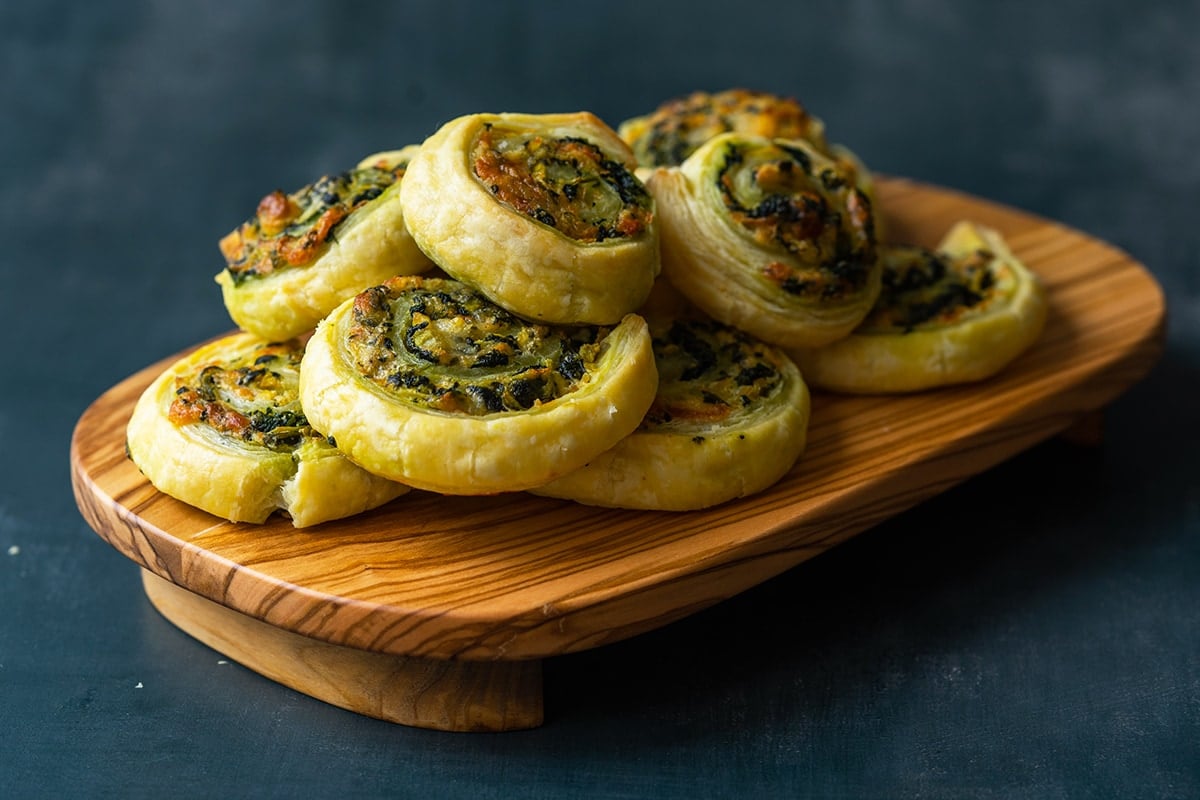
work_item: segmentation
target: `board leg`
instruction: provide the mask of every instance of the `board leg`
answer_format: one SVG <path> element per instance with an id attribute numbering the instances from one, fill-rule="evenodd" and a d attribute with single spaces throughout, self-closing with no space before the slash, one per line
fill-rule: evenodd
<path id="1" fill-rule="evenodd" d="M 535 728 L 543 722 L 541 661 L 452 661 L 376 653 L 323 642 L 276 627 L 206 599 L 143 569 L 143 586 L 150 601 L 163 616 L 188 634 L 245 666 L 288 687 L 347 710 L 404 725 L 440 730 L 494 732 Z"/>

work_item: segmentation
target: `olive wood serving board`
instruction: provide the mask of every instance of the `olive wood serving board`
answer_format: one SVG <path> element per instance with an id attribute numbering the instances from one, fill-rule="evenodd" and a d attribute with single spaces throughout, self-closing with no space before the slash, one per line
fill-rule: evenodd
<path id="1" fill-rule="evenodd" d="M 1007 369 L 987 382 L 902 396 L 856 397 L 814 393 L 807 452 L 790 472 L 766 493 L 701 511 L 682 513 L 606 510 L 519 493 L 481 497 L 447 497 L 416 491 L 361 516 L 302 530 L 277 517 L 262 525 L 229 523 L 157 493 L 124 454 L 124 429 L 138 395 L 179 353 L 130 376 L 99 397 L 78 420 L 70 451 L 75 498 L 86 521 L 113 547 L 143 567 L 144 588 L 152 603 L 177 626 L 228 656 L 285 685 L 355 712 L 410 725 L 449 730 L 506 730 L 538 726 L 543 720 L 540 659 L 604 645 L 667 624 L 749 588 L 1049 437 L 1076 428 L 1143 376 L 1162 352 L 1165 311 L 1160 287 L 1142 266 L 1117 248 L 1053 222 L 970 196 L 901 179 L 883 178 L 877 199 L 891 240 L 931 245 L 959 218 L 995 227 L 1047 285 L 1051 309 L 1043 337 Z"/>

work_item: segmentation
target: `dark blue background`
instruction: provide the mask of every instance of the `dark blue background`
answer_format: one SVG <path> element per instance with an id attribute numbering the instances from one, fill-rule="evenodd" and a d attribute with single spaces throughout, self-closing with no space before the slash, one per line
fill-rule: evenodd
<path id="1" fill-rule="evenodd" d="M 349 3 L 0 2 L 0 443 L 0 796 L 639 797 L 1200 797 L 1200 445 L 1196 391 L 1200 383 L 1200 6 L 1191 2 L 966 3 L 938 0 L 795 3 Z M 1053 218 L 1122 247 L 1148 266 L 1168 292 L 1168 350 L 1155 371 L 1109 410 L 1106 445 L 1097 451 L 1053 440 L 733 600 L 647 636 L 545 663 L 547 725 L 531 732 L 478 736 L 405 729 L 332 708 L 233 665 L 163 621 L 142 596 L 137 570 L 86 528 L 71 499 L 66 453 L 73 422 L 99 393 L 142 366 L 231 327 L 212 279 L 220 264 L 216 244 L 271 188 L 293 189 L 372 151 L 418 142 L 446 119 L 471 111 L 593 111 L 613 125 L 682 92 L 743 86 L 796 95 L 874 169 L 962 189 Z"/>

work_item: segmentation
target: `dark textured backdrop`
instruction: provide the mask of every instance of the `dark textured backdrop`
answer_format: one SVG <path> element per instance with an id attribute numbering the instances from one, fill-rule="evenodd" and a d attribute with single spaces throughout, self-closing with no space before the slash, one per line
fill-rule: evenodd
<path id="1" fill-rule="evenodd" d="M 0 1 L 0 330 L 4 346 L 0 419 L 0 797 L 127 796 L 698 797 L 733 796 L 914 797 L 1200 797 L 1200 429 L 1195 422 L 1200 371 L 1200 47 L 1200 6 L 1192 2 L 965 3 L 942 0 L 818 3 L 348 3 L 20 2 Z M 546 663 L 547 725 L 533 732 L 480 736 L 409 730 L 339 711 L 233 666 L 164 622 L 142 597 L 136 569 L 86 528 L 71 501 L 66 453 L 73 423 L 92 398 L 136 369 L 230 327 L 212 279 L 220 264 L 215 244 L 271 188 L 291 189 L 373 151 L 418 141 L 448 118 L 471 111 L 592 111 L 614 124 L 679 93 L 743 85 L 797 96 L 874 169 L 969 191 L 1065 222 L 1128 250 L 1155 274 L 1169 295 L 1168 351 L 1156 371 L 1110 410 L 1107 444 L 1097 452 L 1052 441 L 742 596 L 651 635 Z"/>

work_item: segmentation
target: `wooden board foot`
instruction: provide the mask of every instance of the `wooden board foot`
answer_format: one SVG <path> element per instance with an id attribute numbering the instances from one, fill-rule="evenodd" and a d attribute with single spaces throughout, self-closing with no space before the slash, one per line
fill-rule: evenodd
<path id="1" fill-rule="evenodd" d="M 493 732 L 534 728 L 543 722 L 541 661 L 450 661 L 376 653 L 324 642 L 286 631 L 199 596 L 143 569 L 143 588 L 155 608 L 183 631 L 245 666 L 288 687 L 347 710 L 404 725 L 440 730 Z"/>

